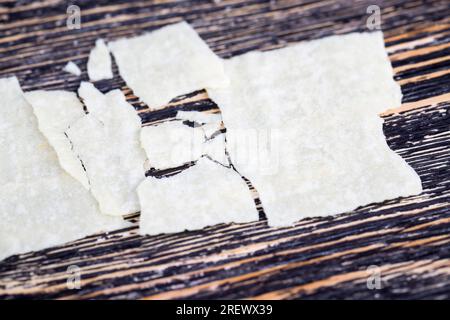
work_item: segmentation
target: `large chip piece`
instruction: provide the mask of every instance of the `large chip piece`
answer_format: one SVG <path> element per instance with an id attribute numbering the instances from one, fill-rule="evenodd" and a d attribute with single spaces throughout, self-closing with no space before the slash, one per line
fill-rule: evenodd
<path id="1" fill-rule="evenodd" d="M 208 94 L 219 105 L 227 132 L 227 147 L 231 160 L 239 172 L 251 181 L 258 191 L 270 225 L 285 226 L 304 217 L 328 215 L 352 210 L 361 205 L 421 193 L 421 180 L 413 169 L 399 156 L 388 148 L 382 129 L 382 120 L 377 116 L 381 111 L 401 105 L 401 90 L 393 80 L 391 67 L 385 51 L 382 32 L 336 36 L 299 44 L 278 50 L 263 52 L 251 52 L 226 61 L 225 70 L 230 79 L 230 87 L 226 89 L 209 89 Z"/>
<path id="2" fill-rule="evenodd" d="M 82 104 L 79 100 L 75 93 L 66 91 L 49 91 L 37 90 L 39 91 L 26 92 L 25 96 L 27 100 L 31 105 L 38 120 L 39 128 L 56 152 L 61 166 L 70 174 L 79 181 L 80 181 L 85 188 L 89 189 L 89 182 L 81 161 L 72 150 L 72 146 L 65 133 L 71 124 L 85 115 Z"/>
<path id="3" fill-rule="evenodd" d="M 251 193 L 246 184 L 239 174 L 230 168 L 226 168 L 203 157 L 193 166 L 172 177 L 160 179 L 148 176 L 138 189 L 139 197 L 141 204 L 140 233 L 152 235 L 163 233 L 180 232 L 186 230 L 193 230 L 221 223 L 242 223 L 258 220 L 258 214 Z"/>
<path id="4" fill-rule="evenodd" d="M 108 44 L 118 65 L 120 74 L 134 93 L 137 96 L 152 108 L 157 108 L 166 104 L 172 99 L 180 95 L 189 93 L 196 90 L 213 87 L 224 87 L 228 82 L 224 74 L 223 65 L 221 60 L 186 22 L 180 22 L 134 38 L 117 40 Z"/>
<path id="5" fill-rule="evenodd" d="M 22 253 L 33 250 L 38 250 L 57 245 L 101 231 L 107 231 L 128 226 L 121 218 L 101 215 L 98 209 L 96 201 L 82 185 L 65 172 L 59 165 L 56 154 L 38 129 L 38 125 L 31 106 L 27 103 L 16 78 L 0 79 L 0 154 L 0 260 L 14 254 Z"/>
<path id="6" fill-rule="evenodd" d="M 141 183 L 145 176 L 144 164 L 146 160 L 145 151 L 141 148 L 139 140 L 141 127 L 140 119 L 135 109 L 128 103 L 120 90 L 113 90 L 104 95 L 91 84 L 83 82 L 79 89 L 79 94 L 83 99 L 89 112 L 90 113 L 72 124 L 66 133 L 73 146 L 73 150 L 83 163 L 90 183 L 90 190 L 99 203 L 101 212 L 111 215 L 123 215 L 139 211 L 139 203 L 136 190 L 137 186 Z"/>

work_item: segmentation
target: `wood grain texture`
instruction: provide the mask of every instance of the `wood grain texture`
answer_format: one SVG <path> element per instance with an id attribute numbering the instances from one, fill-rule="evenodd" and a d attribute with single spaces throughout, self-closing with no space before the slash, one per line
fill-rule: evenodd
<path id="1" fill-rule="evenodd" d="M 19 1 L 0 0 L 0 76 L 17 75 L 24 90 L 47 89 L 76 90 L 81 80 L 87 80 L 86 65 L 88 54 L 98 37 L 110 40 L 138 34 L 184 19 L 190 22 L 216 53 L 223 57 L 229 57 L 253 50 L 266 50 L 285 46 L 300 41 L 356 31 L 366 31 L 367 5 L 377 4 L 381 7 L 386 46 L 395 71 L 395 78 L 401 85 L 404 96 L 402 108 L 387 111 L 382 115 L 385 120 L 384 130 L 389 145 L 417 171 L 423 182 L 424 192 L 420 195 L 373 204 L 332 217 L 306 219 L 289 228 L 275 229 L 267 227 L 261 211 L 261 221 L 247 224 L 223 224 L 196 231 L 165 235 L 142 237 L 137 234 L 138 213 L 128 218 L 135 223 L 133 227 L 108 234 L 93 235 L 59 247 L 12 257 L 0 263 L 0 298 L 50 298 L 73 299 L 137 298 L 160 299 L 186 298 L 333 299 L 425 298 L 450 299 L 450 10 L 448 1 L 414 1 L 400 0 L 378 1 L 273 1 L 241 0 L 219 1 L 70 1 L 81 7 L 82 26 L 81 30 L 68 30 L 65 25 L 67 0 Z M 103 92 L 120 87 L 140 113 L 144 126 L 173 117 L 178 110 L 216 111 L 217 106 L 201 91 L 177 98 L 162 110 L 152 111 L 135 97 L 119 76 L 114 65 L 114 79 L 96 83 Z M 380 268 L 382 283 L 380 291 L 367 289 L 368 267 L 374 265 Z M 70 265 L 81 267 L 81 290 L 69 290 L 66 285 Z M 70 59 L 78 64 L 84 72 L 80 78 L 61 71 Z M 153 175 L 172 174 L 177 170 L 147 173 Z"/>

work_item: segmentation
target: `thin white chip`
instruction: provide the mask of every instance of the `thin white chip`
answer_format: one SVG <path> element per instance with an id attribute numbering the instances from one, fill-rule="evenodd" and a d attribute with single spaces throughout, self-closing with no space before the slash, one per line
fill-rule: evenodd
<path id="1" fill-rule="evenodd" d="M 87 66 L 88 75 L 91 81 L 97 81 L 107 79 L 113 79 L 112 64 L 110 53 L 103 39 L 98 39 L 95 44 L 95 47 L 91 50 L 88 61 Z"/>
<path id="2" fill-rule="evenodd" d="M 25 96 L 27 100 L 31 105 L 38 120 L 39 128 L 56 152 L 60 163 L 62 167 L 82 184 L 85 188 L 89 189 L 89 184 L 88 179 L 81 162 L 73 151 L 72 146 L 65 133 L 71 124 L 85 115 L 82 104 L 79 100 L 75 93 L 66 91 L 49 91 L 37 90 L 39 91 L 26 92 Z"/>
<path id="3" fill-rule="evenodd" d="M 141 131 L 141 142 L 142 146 L 146 152 L 150 166 L 157 169 L 163 169 L 177 167 L 189 162 L 197 160 L 202 155 L 202 145 L 205 140 L 204 132 L 198 127 L 195 128 L 184 125 L 181 121 L 167 121 L 160 124 L 144 127 Z"/>
<path id="4" fill-rule="evenodd" d="M 249 179 L 258 191 L 270 225 L 277 226 L 288 225 L 304 217 L 337 214 L 369 203 L 421 193 L 421 180 L 411 167 L 387 146 L 382 129 L 382 121 L 377 114 L 383 110 L 401 105 L 401 92 L 399 86 L 393 81 L 392 70 L 385 51 L 382 32 L 336 36 L 291 46 L 283 49 L 266 52 L 253 52 L 227 60 L 225 64 L 226 72 L 230 79 L 230 88 L 221 90 L 209 89 L 208 94 L 219 105 L 227 132 L 227 147 L 231 160 L 241 174 Z"/>
<path id="5" fill-rule="evenodd" d="M 180 95 L 189 93 L 200 89 L 226 86 L 228 82 L 224 74 L 223 65 L 221 60 L 186 22 L 180 22 L 134 38 L 117 40 L 108 44 L 114 56 L 119 68 L 119 72 L 128 85 L 138 97 L 152 108 L 157 108 L 166 104 L 172 99 Z"/>
<path id="6" fill-rule="evenodd" d="M 148 176 L 138 189 L 139 198 L 141 203 L 140 233 L 152 235 L 164 233 L 180 232 L 186 230 L 193 230 L 221 223 L 242 223 L 258 220 L 258 214 L 251 193 L 243 179 L 234 170 L 224 167 L 205 158 L 201 158 L 195 165 L 172 177 L 160 179 Z"/>
<path id="7" fill-rule="evenodd" d="M 66 133 L 73 146 L 73 150 L 83 163 L 90 183 L 90 190 L 99 203 L 101 212 L 110 215 L 123 215 L 139 211 L 139 203 L 136 191 L 137 186 L 141 183 L 145 176 L 144 164 L 146 160 L 144 151 L 140 145 L 139 139 L 141 127 L 141 121 L 134 108 L 128 103 L 120 90 L 113 90 L 104 95 L 91 84 L 84 82 L 80 85 L 79 94 L 83 99 L 88 110 L 89 114 L 72 124 Z"/>
<path id="8" fill-rule="evenodd" d="M 42 249 L 77 239 L 101 231 L 109 231 L 130 225 L 118 217 L 109 217 L 101 215 L 98 209 L 96 201 L 80 183 L 69 175 L 60 167 L 55 153 L 39 130 L 37 122 L 31 107 L 27 102 L 16 78 L 0 79 L 0 155 L 0 220 L 0 260 L 12 255 Z"/>
<path id="9" fill-rule="evenodd" d="M 64 66 L 63 71 L 70 73 L 74 75 L 79 76 L 81 75 L 81 70 L 79 68 L 74 62 L 70 61 Z"/>

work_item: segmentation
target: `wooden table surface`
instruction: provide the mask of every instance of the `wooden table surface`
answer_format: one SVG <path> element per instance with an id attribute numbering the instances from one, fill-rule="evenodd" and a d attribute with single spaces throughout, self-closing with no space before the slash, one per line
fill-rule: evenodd
<path id="1" fill-rule="evenodd" d="M 249 51 L 281 47 L 304 40 L 357 31 L 366 31 L 367 7 L 374 3 L 382 8 L 381 21 L 388 53 L 404 95 L 401 110 L 384 114 L 387 143 L 416 170 L 422 179 L 424 190 L 420 195 L 370 205 L 332 217 L 300 220 L 294 227 L 279 229 L 268 228 L 261 211 L 261 221 L 247 224 L 223 224 L 192 232 L 144 237 L 137 234 L 138 213 L 128 218 L 135 223 L 133 227 L 108 234 L 93 235 L 59 247 L 12 257 L 0 263 L 0 298 L 150 298 L 288 298 L 314 299 L 319 298 L 369 299 L 392 298 L 450 298 L 450 1 L 393 0 L 385 1 L 266 1 L 246 0 L 210 1 L 70 1 L 81 7 L 81 30 L 69 30 L 66 26 L 68 0 L 20 1 L 0 0 L 0 77 L 17 75 L 24 90 L 47 89 L 76 90 L 81 80 L 87 80 L 86 65 L 88 55 L 97 37 L 109 40 L 138 34 L 184 19 L 191 23 L 213 50 L 222 57 L 229 57 Z M 115 78 L 97 83 L 102 92 L 120 87 L 142 116 L 144 125 L 174 116 L 177 110 L 214 110 L 218 107 L 201 91 L 176 99 L 163 110 L 151 111 L 135 97 L 118 74 L 114 65 Z M 76 265 L 81 270 L 81 289 L 72 291 L 67 287 L 68 267 Z M 381 280 L 381 289 L 370 290 L 367 285 L 370 266 L 376 266 Z M 71 59 L 84 71 L 80 78 L 63 72 L 62 68 Z M 170 172 L 149 172 L 156 175 Z"/>

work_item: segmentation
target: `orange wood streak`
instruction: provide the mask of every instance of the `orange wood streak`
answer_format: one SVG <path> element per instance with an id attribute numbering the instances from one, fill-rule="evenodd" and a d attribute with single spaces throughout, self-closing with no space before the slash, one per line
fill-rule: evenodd
<path id="1" fill-rule="evenodd" d="M 402 60 L 416 56 L 423 55 L 434 52 L 442 50 L 448 48 L 450 48 L 450 43 L 445 43 L 439 45 L 431 46 L 418 49 L 411 50 L 399 53 L 393 54 L 389 57 L 391 61 L 395 61 Z"/>
<path id="2" fill-rule="evenodd" d="M 408 78 L 398 81 L 399 84 L 402 85 L 410 83 L 420 82 L 426 80 L 434 78 L 444 76 L 442 75 L 450 74 L 450 70 L 443 70 L 439 71 L 414 77 Z"/>
<path id="3" fill-rule="evenodd" d="M 438 24 L 435 24 L 431 26 L 422 28 L 415 30 L 407 32 L 402 33 L 398 35 L 389 36 L 385 38 L 385 42 L 390 42 L 411 38 L 419 34 L 425 33 L 429 33 L 441 31 L 448 29 L 450 26 L 450 24 L 443 21 Z"/>
<path id="4" fill-rule="evenodd" d="M 302 285 L 276 291 L 266 293 L 250 298 L 253 300 L 273 300 L 293 298 L 301 293 L 311 294 L 312 292 L 325 287 L 332 287 L 347 282 L 365 282 L 371 274 L 368 270 L 361 270 L 332 276 L 327 278 Z M 433 262 L 430 260 L 418 261 L 412 264 L 401 263 L 390 265 L 384 265 L 379 267 L 380 272 L 383 280 L 383 274 L 391 269 L 394 269 L 395 273 L 394 277 L 403 274 L 415 274 L 423 272 L 427 272 L 431 273 L 442 266 L 448 267 L 444 272 L 450 275 L 450 259 L 444 259 Z"/>
<path id="5" fill-rule="evenodd" d="M 202 285 L 195 286 L 182 290 L 178 290 L 170 291 L 146 297 L 144 299 L 156 300 L 165 299 L 179 299 L 187 296 L 193 293 L 207 288 L 212 289 L 224 284 L 234 282 L 240 282 L 251 278 L 255 278 L 269 273 L 296 268 L 307 265 L 317 263 L 336 258 L 351 254 L 355 254 L 370 251 L 384 246 L 380 244 L 375 244 L 364 247 L 357 248 L 310 260 L 296 263 L 290 263 L 288 264 L 265 269 L 255 272 L 231 278 L 229 278 Z"/>
<path id="6" fill-rule="evenodd" d="M 450 93 L 446 93 L 441 95 L 432 97 L 417 101 L 403 104 L 400 108 L 389 109 L 380 114 L 380 116 L 388 116 L 393 114 L 397 114 L 403 112 L 413 110 L 422 107 L 430 105 L 436 105 L 439 103 L 446 102 L 450 102 Z"/>
<path id="7" fill-rule="evenodd" d="M 403 71 L 408 70 L 413 70 L 413 69 L 425 66 L 432 65 L 436 63 L 437 63 L 450 60 L 450 56 L 448 57 L 443 57 L 427 60 L 425 61 L 412 64 L 409 64 L 394 68 L 394 73 L 396 74 Z"/>

